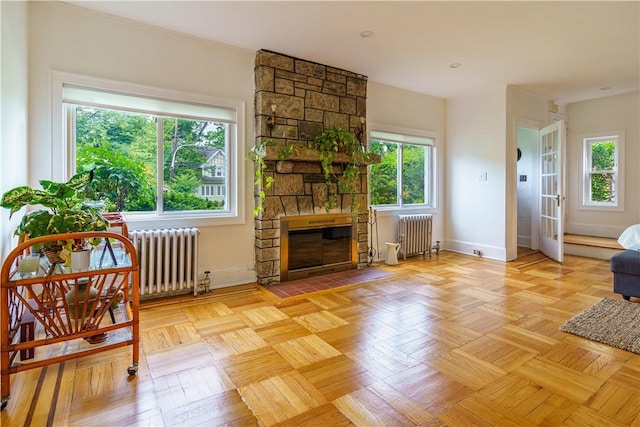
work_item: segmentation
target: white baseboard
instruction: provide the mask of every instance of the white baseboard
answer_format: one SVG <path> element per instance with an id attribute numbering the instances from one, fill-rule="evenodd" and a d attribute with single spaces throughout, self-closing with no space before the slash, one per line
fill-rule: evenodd
<path id="1" fill-rule="evenodd" d="M 244 284 L 255 283 L 257 279 L 255 269 L 238 269 L 216 270 L 211 271 L 211 285 L 210 289 L 215 289 L 239 285 Z"/>
<path id="2" fill-rule="evenodd" d="M 531 236 L 523 236 L 519 235 L 518 237 L 517 235 L 517 245 L 521 247 L 531 248 Z"/>
<path id="3" fill-rule="evenodd" d="M 482 257 L 502 261 L 506 261 L 506 249 L 498 247 L 463 241 L 453 240 L 444 240 L 441 244 L 444 250 L 465 254 L 473 256 L 479 256 L 474 254 L 474 250 L 480 250 L 480 257 Z"/>

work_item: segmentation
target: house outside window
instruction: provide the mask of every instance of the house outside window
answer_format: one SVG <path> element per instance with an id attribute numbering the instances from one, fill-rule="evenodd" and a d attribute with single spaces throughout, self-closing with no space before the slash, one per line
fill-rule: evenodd
<path id="1" fill-rule="evenodd" d="M 209 153 L 208 152 L 206 162 L 201 166 L 202 174 L 202 185 L 208 189 L 204 197 L 208 200 L 214 203 L 224 203 L 225 199 L 225 194 L 226 180 L 224 172 L 226 163 L 226 155 L 224 150 L 216 148 Z"/>
<path id="2" fill-rule="evenodd" d="M 381 208 L 387 207 L 392 208 L 435 207 L 435 136 L 420 135 L 398 132 L 371 130 L 369 141 L 370 152 L 381 155 L 381 162 L 370 166 L 369 180 L 370 200 L 371 205 Z"/>
<path id="3" fill-rule="evenodd" d="M 583 157 L 583 173 L 582 185 L 583 189 L 582 208 L 590 210 L 623 210 L 624 185 L 622 168 L 624 156 L 624 136 L 621 131 L 596 134 L 582 135 Z"/>
<path id="4" fill-rule="evenodd" d="M 62 98 L 66 121 L 67 142 L 72 160 L 70 173 L 81 170 L 94 169 L 95 176 L 92 185 L 92 197 L 105 203 L 106 210 L 140 214 L 152 213 L 157 216 L 180 213 L 200 217 L 209 217 L 237 215 L 236 197 L 227 197 L 228 193 L 236 196 L 237 188 L 231 193 L 225 189 L 238 181 L 225 175 L 224 170 L 238 170 L 238 165 L 230 163 L 230 158 L 240 158 L 237 154 L 229 156 L 231 150 L 237 150 L 237 111 L 232 107 L 203 104 L 130 94 L 106 89 L 99 89 L 71 84 L 62 84 Z"/>
<path id="5" fill-rule="evenodd" d="M 203 184 L 200 188 L 200 195 L 204 198 L 208 200 L 214 201 L 218 201 L 222 202 L 226 193 L 224 184 L 217 184 L 219 185 L 211 184 Z"/>
<path id="6" fill-rule="evenodd" d="M 202 176 L 211 177 L 223 177 L 225 176 L 224 172 L 226 163 L 226 155 L 224 150 L 217 148 L 211 150 L 211 152 L 206 154 L 206 162 L 201 166 L 202 170 Z"/>

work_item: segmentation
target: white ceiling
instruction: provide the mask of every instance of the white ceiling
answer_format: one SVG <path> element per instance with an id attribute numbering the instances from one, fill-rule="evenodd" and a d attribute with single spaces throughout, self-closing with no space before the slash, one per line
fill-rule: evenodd
<path id="1" fill-rule="evenodd" d="M 75 5 L 219 42 L 252 50 L 266 49 L 366 75 L 372 81 L 444 98 L 472 95 L 510 83 L 561 104 L 640 90 L 640 1 L 537 2 L 379 1 L 288 1 L 282 2 L 260 1 L 73 1 Z M 368 38 L 360 37 L 361 31 L 373 31 L 374 35 Z M 451 63 L 461 63 L 459 68 L 450 68 Z"/>

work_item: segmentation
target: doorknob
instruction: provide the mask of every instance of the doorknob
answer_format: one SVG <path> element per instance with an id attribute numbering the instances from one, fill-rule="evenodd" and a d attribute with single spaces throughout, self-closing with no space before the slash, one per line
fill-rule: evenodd
<path id="1" fill-rule="evenodd" d="M 556 196 L 557 206 L 560 207 L 561 196 L 559 194 L 557 195 Z"/>

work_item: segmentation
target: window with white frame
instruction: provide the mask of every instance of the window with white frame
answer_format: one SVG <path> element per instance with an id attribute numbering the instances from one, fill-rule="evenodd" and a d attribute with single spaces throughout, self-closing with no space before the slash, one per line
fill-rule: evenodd
<path id="1" fill-rule="evenodd" d="M 371 205 L 379 207 L 414 207 L 418 206 L 435 207 L 435 172 L 435 136 L 412 135 L 407 133 L 371 130 L 369 140 L 370 152 L 381 155 L 381 163 L 370 165 L 369 186 Z"/>
<path id="2" fill-rule="evenodd" d="M 624 134 L 620 131 L 582 136 L 583 156 L 583 194 L 582 207 L 587 209 L 618 210 L 623 208 L 623 192 L 624 186 L 621 159 L 624 159 L 623 153 L 624 147 Z"/>
<path id="3" fill-rule="evenodd" d="M 208 217 L 236 215 L 235 198 L 226 197 L 238 190 L 231 188 L 237 181 L 217 172 L 239 168 L 229 160 L 240 158 L 237 154 L 230 156 L 231 149 L 238 146 L 237 131 L 238 123 L 237 108 L 135 94 L 71 84 L 62 84 L 62 100 L 66 116 L 68 145 L 73 159 L 70 172 L 93 169 L 94 173 L 90 197 L 104 202 L 108 211 L 155 213 L 157 215 L 180 213 Z M 208 160 L 217 153 L 216 177 L 220 181 L 215 188 L 207 184 L 209 165 Z"/>

